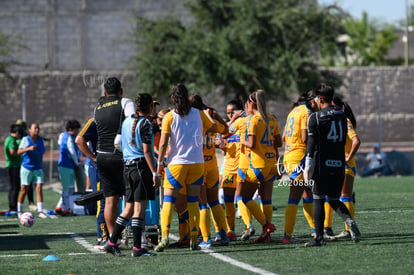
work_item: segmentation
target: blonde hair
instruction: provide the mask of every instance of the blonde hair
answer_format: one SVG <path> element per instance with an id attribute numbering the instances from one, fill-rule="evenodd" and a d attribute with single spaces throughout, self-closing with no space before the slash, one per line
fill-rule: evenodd
<path id="1" fill-rule="evenodd" d="M 268 126 L 269 122 L 269 118 L 267 113 L 266 102 L 265 91 L 263 90 L 258 90 L 254 92 L 254 98 L 256 102 L 257 110 L 267 126 Z"/>

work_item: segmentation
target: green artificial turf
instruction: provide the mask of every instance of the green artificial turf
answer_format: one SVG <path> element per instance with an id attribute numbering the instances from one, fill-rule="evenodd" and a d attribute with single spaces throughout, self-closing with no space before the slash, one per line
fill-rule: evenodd
<path id="1" fill-rule="evenodd" d="M 128 251 L 122 251 L 127 257 L 117 258 L 107 254 L 94 252 L 89 250 L 94 244 L 96 236 L 96 222 L 94 216 L 59 217 L 55 219 L 37 219 L 33 227 L 25 228 L 19 225 L 17 218 L 0 216 L 0 274 L 249 274 L 265 272 L 279 274 L 412 274 L 414 257 L 414 177 L 356 179 L 354 189 L 356 194 L 355 217 L 363 236 L 360 243 L 355 244 L 349 239 L 328 243 L 325 247 L 305 248 L 303 244 L 285 245 L 281 244 L 284 228 L 284 214 L 288 193 L 288 187 L 275 185 L 273 199 L 273 204 L 278 208 L 274 213 L 273 222 L 277 227 L 277 231 L 273 233 L 271 242 L 266 244 L 236 241 L 225 247 L 215 245 L 210 249 L 212 254 L 201 251 L 192 252 L 188 249 L 168 249 L 154 257 L 131 258 Z M 304 217 L 300 205 L 294 234 L 298 238 L 306 241 L 310 239 L 310 230 Z M 55 191 L 47 189 L 44 193 L 46 209 L 53 209 L 59 197 Z M 343 222 L 334 213 L 333 229 L 336 234 L 343 230 Z M 7 192 L 0 192 L 0 210 L 5 210 L 7 203 Z M 175 213 L 171 233 L 178 236 L 178 224 Z M 236 218 L 236 232 L 238 237 L 243 229 L 242 221 Z M 41 261 L 48 255 L 60 257 L 60 261 Z M 261 232 L 259 224 L 255 222 L 256 234 Z M 240 262 L 248 264 L 245 268 L 240 267 Z M 214 238 L 214 230 L 212 226 L 212 234 Z M 218 259 L 211 254 L 222 258 Z M 86 241 L 86 246 L 81 244 Z"/>

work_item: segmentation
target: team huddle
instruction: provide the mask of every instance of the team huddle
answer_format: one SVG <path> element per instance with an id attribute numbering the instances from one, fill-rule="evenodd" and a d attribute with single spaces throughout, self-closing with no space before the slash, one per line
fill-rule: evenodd
<path id="1" fill-rule="evenodd" d="M 267 112 L 266 93 L 262 89 L 251 93 L 244 104 L 239 100 L 229 101 L 226 108 L 228 123 L 213 108 L 206 106 L 199 95 L 189 95 L 187 88 L 182 84 L 175 84 L 171 91 L 172 108 L 156 112 L 156 102 L 149 94 L 141 93 L 137 95 L 135 103 L 122 97 L 122 86 L 117 78 L 109 78 L 105 84 L 105 97 L 100 100 L 94 112 L 97 136 L 97 154 L 86 152 L 96 162 L 105 199 L 104 217 L 110 237 L 104 246 L 104 250 L 116 256 L 123 256 L 116 242 L 132 217 L 133 246 L 132 257 L 157 255 L 142 248 L 142 236 L 145 226 L 145 210 L 149 200 L 155 200 L 157 188 L 163 187 L 163 201 L 160 215 L 161 239 L 153 251 L 161 252 L 169 247 L 188 247 L 192 250 L 209 248 L 213 243 L 210 230 L 212 219 L 215 230 L 215 241 L 224 246 L 238 239 L 245 241 L 252 239 L 254 243 L 270 243 L 270 234 L 277 229 L 272 222 L 273 210 L 272 201 L 273 183 L 281 177 L 278 148 L 285 144 L 283 164 L 291 182 L 289 196 L 285 214 L 285 229 L 283 243 L 290 244 L 302 242 L 293 236 L 294 227 L 299 200 L 303 197 L 303 209 L 313 237 L 305 246 L 320 246 L 331 240 L 343 237 L 350 237 L 357 243 L 360 239 L 360 233 L 353 218 L 352 187 L 355 174 L 355 155 L 360 143 L 355 131 L 356 121 L 348 105 L 335 96 L 333 88 L 324 84 L 299 97 L 288 115 L 285 127 L 281 133 L 276 117 Z M 331 227 L 333 210 L 345 221 L 346 227 L 344 232 L 334 237 Z M 174 211 L 178 214 L 180 240 L 171 244 L 169 235 Z M 241 229 L 239 237 L 235 226 L 236 205 L 246 228 Z M 225 155 L 221 173 L 217 163 L 216 148 L 220 148 Z M 118 198 L 125 194 L 125 206 L 121 214 L 117 216 Z M 252 221 L 253 216 L 260 224 L 263 230 L 256 237 Z M 219 188 L 223 189 L 225 208 L 219 203 Z M 253 198 L 259 196 L 260 204 Z"/>

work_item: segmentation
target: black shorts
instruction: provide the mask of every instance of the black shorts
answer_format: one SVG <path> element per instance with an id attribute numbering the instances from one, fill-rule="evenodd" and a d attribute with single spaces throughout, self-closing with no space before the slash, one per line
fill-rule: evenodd
<path id="1" fill-rule="evenodd" d="M 123 163 L 122 154 L 114 154 L 98 153 L 97 158 L 97 165 L 100 177 L 101 187 L 104 193 L 104 197 L 117 196 L 122 196 L 125 190 L 123 178 Z"/>
<path id="2" fill-rule="evenodd" d="M 125 187 L 126 201 L 130 203 L 134 202 L 138 202 L 150 200 L 155 200 L 155 189 L 153 186 L 153 176 L 151 171 L 145 159 L 146 158 L 141 158 L 134 163 L 136 164 L 129 165 L 125 165 L 124 170 L 124 177 Z"/>
<path id="3" fill-rule="evenodd" d="M 330 176 L 331 175 L 319 175 L 317 174 L 315 175 L 313 184 L 312 191 L 315 195 L 326 195 L 330 197 L 336 198 L 340 197 L 344 181 L 344 174 L 340 173 L 339 174 Z"/>
<path id="4" fill-rule="evenodd" d="M 310 177 L 313 181 L 312 191 L 315 195 L 319 195 L 321 196 L 326 195 L 330 197 L 339 198 L 341 193 L 344 181 L 345 173 L 345 168 L 341 166 L 326 166 L 326 160 L 320 158 L 319 152 L 315 152 L 314 157 L 315 161 L 313 166 L 309 173 Z"/>

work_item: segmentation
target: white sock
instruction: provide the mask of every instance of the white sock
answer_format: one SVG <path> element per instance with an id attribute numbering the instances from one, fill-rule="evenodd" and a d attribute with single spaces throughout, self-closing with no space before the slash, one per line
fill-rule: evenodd
<path id="1" fill-rule="evenodd" d="M 56 206 L 56 208 L 58 208 L 62 209 L 63 205 L 63 200 L 61 196 Z"/>
<path id="2" fill-rule="evenodd" d="M 43 212 L 43 202 L 37 202 L 37 206 L 38 210 L 37 208 L 38 212 Z"/>
<path id="3" fill-rule="evenodd" d="M 19 202 L 17 204 L 17 210 L 18 212 L 22 212 L 23 208 L 22 210 L 22 206 L 23 204 Z"/>

